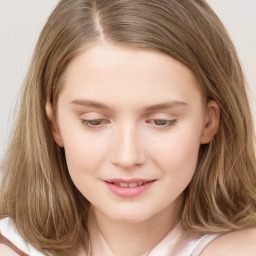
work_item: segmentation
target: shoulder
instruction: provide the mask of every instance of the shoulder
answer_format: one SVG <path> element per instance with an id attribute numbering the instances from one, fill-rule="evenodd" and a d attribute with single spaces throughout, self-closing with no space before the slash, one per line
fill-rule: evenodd
<path id="1" fill-rule="evenodd" d="M 236 231 L 221 235 L 215 239 L 205 247 L 205 248 L 200 255 L 201 256 L 221 256 L 225 255 L 229 256 L 248 256 L 255 255 L 256 249 L 256 228 L 250 228 L 252 229 L 247 229 Z"/>
<path id="2" fill-rule="evenodd" d="M 0 244 L 0 255 L 11 256 L 20 256 L 12 250 L 7 246 L 3 244 Z"/>
<path id="3" fill-rule="evenodd" d="M 16 256 L 20 255 L 16 253 L 15 250 L 18 249 L 15 245 L 14 245 L 12 240 L 16 240 L 15 239 L 17 235 L 16 233 L 15 235 L 15 231 L 12 226 L 10 218 L 4 218 L 0 220 L 0 255 L 12 256 Z"/>
<path id="4" fill-rule="evenodd" d="M 0 220 L 0 256 L 4 255 L 11 256 L 15 256 L 20 254 L 23 255 L 43 256 L 43 254 L 42 254 L 36 250 L 33 246 L 26 242 L 19 233 L 14 223 L 11 218 L 6 217 Z M 14 251 L 18 252 L 18 254 L 17 255 Z M 2 253 L 5 252 L 7 253 Z"/>

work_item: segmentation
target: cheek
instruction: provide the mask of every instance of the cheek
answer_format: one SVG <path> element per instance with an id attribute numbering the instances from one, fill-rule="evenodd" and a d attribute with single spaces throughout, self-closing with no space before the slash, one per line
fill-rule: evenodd
<path id="1" fill-rule="evenodd" d="M 71 178 L 73 182 L 77 188 L 89 201 L 93 198 L 101 198 L 100 190 L 95 189 L 95 184 L 92 180 L 98 180 L 99 170 L 102 170 L 102 165 L 106 156 L 104 147 L 100 146 L 98 141 L 96 140 L 91 141 L 91 139 L 80 136 L 76 139 L 74 135 L 71 139 L 64 138 L 64 143 L 66 159 L 69 173 Z"/>
<path id="2" fill-rule="evenodd" d="M 64 146 L 67 164 L 71 177 L 75 174 L 84 175 L 90 174 L 95 172 L 100 169 L 100 167 L 106 155 L 105 152 L 104 144 L 100 143 L 99 140 L 92 138 L 81 133 L 77 133 L 70 137 L 70 133 L 68 133 L 63 135 Z"/>
<path id="3" fill-rule="evenodd" d="M 200 148 L 200 137 L 198 132 L 198 134 L 191 131 L 186 131 L 179 130 L 179 131 L 171 134 L 161 141 L 161 143 L 157 142 L 153 143 L 154 147 L 151 147 L 151 156 L 153 156 L 153 161 L 157 164 L 164 174 L 176 180 L 180 178 L 182 183 L 184 181 L 185 183 L 191 179 L 195 171 L 197 165 L 199 148 Z"/>

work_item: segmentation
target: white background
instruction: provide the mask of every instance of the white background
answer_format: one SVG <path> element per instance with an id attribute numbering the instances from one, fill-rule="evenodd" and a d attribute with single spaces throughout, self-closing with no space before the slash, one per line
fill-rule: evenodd
<path id="1" fill-rule="evenodd" d="M 51 11 L 57 4 L 58 0 L 0 0 L 0 160 L 3 155 L 7 142 L 12 122 L 12 115 L 16 98 L 24 77 L 38 36 L 47 18 Z M 237 49 L 250 89 L 249 96 L 252 104 L 254 117 L 256 121 L 256 24 L 256 0 L 208 0 L 208 2 L 213 8 L 221 19 L 226 27 Z"/>

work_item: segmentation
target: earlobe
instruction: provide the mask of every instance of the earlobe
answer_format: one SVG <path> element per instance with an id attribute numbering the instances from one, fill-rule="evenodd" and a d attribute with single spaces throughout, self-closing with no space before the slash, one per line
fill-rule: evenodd
<path id="1" fill-rule="evenodd" d="M 207 104 L 205 113 L 205 117 L 204 124 L 201 136 L 201 144 L 208 144 L 212 139 L 218 131 L 219 127 L 220 112 L 218 104 L 214 101 L 209 101 Z"/>
<path id="2" fill-rule="evenodd" d="M 57 127 L 56 121 L 54 116 L 53 107 L 52 105 L 48 100 L 45 106 L 46 114 L 51 124 L 52 132 L 53 137 L 55 141 L 58 145 L 60 147 L 64 147 L 64 146 L 61 134 L 60 134 L 58 126 Z"/>

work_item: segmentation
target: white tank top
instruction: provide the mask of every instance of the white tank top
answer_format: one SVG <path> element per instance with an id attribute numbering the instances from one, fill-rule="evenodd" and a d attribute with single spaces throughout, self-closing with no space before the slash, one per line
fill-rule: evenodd
<path id="1" fill-rule="evenodd" d="M 202 251 L 206 246 L 208 244 L 215 238 L 220 235 L 219 234 L 215 235 L 205 235 L 201 236 L 194 234 L 194 235 L 187 233 L 184 232 L 182 228 L 180 223 L 178 223 L 163 239 L 149 254 L 148 256 L 199 256 Z"/>
<path id="2" fill-rule="evenodd" d="M 185 235 L 183 240 L 177 229 L 181 229 L 179 223 L 175 228 L 168 233 L 164 238 L 147 256 L 199 256 L 202 251 L 207 244 L 219 235 L 205 235 L 200 237 L 186 236 Z M 39 252 L 31 245 L 25 242 L 19 234 L 14 224 L 10 218 L 5 218 L 0 220 L 0 232 L 2 236 L 0 236 L 0 243 L 4 244 L 8 246 L 13 250 L 13 244 L 17 249 L 17 253 L 21 255 L 36 256 L 45 256 Z M 85 255 L 85 254 L 81 252 L 80 256 Z M 182 241 L 177 245 L 177 241 Z M 177 248 L 174 250 L 173 248 Z"/>

